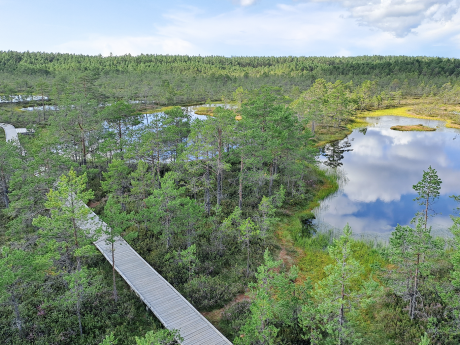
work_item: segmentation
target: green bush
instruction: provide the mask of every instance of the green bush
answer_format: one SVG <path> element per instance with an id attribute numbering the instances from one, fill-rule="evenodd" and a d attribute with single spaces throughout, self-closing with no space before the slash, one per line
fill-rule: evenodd
<path id="1" fill-rule="evenodd" d="M 250 314 L 250 310 L 251 302 L 247 300 L 243 300 L 243 301 L 235 303 L 225 309 L 222 314 L 221 326 L 225 333 L 232 339 L 237 336 L 240 331 L 241 327 L 245 324 L 246 320 Z"/>
<path id="2" fill-rule="evenodd" d="M 200 310 L 210 310 L 221 307 L 234 298 L 238 292 L 239 288 L 236 284 L 230 284 L 218 276 L 212 277 L 201 275 L 196 277 L 189 282 L 184 284 L 183 291 L 184 296 L 197 308 Z"/>

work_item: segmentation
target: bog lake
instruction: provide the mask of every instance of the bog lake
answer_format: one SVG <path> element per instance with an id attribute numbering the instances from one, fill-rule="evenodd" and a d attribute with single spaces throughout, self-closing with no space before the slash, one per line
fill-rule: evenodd
<path id="1" fill-rule="evenodd" d="M 451 216 L 459 205 L 449 196 L 460 193 L 460 130 L 446 128 L 444 122 L 394 116 L 367 117 L 368 128 L 355 129 L 346 139 L 327 145 L 321 151 L 320 160 L 326 169 L 334 169 L 339 177 L 339 190 L 322 201 L 319 207 L 312 211 L 316 217 L 314 223 L 318 231 L 339 230 L 348 222 L 356 235 L 373 239 L 387 240 L 391 232 L 397 224 L 408 225 L 416 212 L 423 209 L 414 199 L 417 195 L 411 187 L 422 179 L 423 171 L 430 166 L 438 171 L 438 175 L 442 180 L 441 195 L 431 209 L 436 215 L 429 220 L 434 235 L 449 236 L 448 228 L 452 223 Z M 438 128 L 433 132 L 403 132 L 391 130 L 393 125 L 415 125 L 418 124 Z"/>

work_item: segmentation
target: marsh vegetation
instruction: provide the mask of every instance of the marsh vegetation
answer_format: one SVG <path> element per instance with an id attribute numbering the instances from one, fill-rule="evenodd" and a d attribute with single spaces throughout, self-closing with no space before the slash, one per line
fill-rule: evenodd
<path id="1" fill-rule="evenodd" d="M 414 125 L 405 125 L 407 126 L 398 125 L 390 127 L 390 129 L 398 131 L 434 131 L 437 129 L 435 128 L 429 127 L 422 124 L 418 124 Z"/>
<path id="2" fill-rule="evenodd" d="M 173 285 L 236 344 L 418 344 L 423 338 L 433 343 L 458 344 L 460 337 L 457 327 L 460 304 L 458 300 L 458 216 L 449 217 L 459 197 L 447 198 L 458 193 L 456 134 L 436 121 L 443 120 L 451 127 L 460 124 L 457 109 L 460 97 L 457 59 L 390 57 L 326 58 L 274 58 L 158 56 L 95 57 L 60 54 L 0 52 L 0 121 L 36 130 L 33 135 L 19 137 L 27 155 L 12 144 L 0 142 L 0 338 L 7 344 L 119 344 L 172 343 L 175 335 L 163 329 L 121 279 L 117 276 L 74 223 L 80 211 L 68 212 L 62 197 L 71 187 Z M 391 132 L 389 123 L 407 126 L 418 124 L 440 128 L 435 132 Z M 384 229 L 388 242 L 360 236 Z M 429 120 L 411 120 L 381 116 L 402 114 Z M 444 169 L 433 158 L 441 153 L 448 168 Z M 339 210 L 340 218 L 319 213 Z M 439 204 L 443 216 L 429 213 Z M 389 150 L 385 143 L 407 149 Z M 337 222 L 324 227 L 324 217 Z M 404 206 L 390 203 L 403 198 Z"/>

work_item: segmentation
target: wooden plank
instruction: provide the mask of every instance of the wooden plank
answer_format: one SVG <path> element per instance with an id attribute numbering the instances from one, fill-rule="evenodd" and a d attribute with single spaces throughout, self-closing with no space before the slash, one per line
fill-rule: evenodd
<path id="1" fill-rule="evenodd" d="M 207 341 L 211 340 L 210 338 L 216 333 L 212 331 L 214 330 L 207 328 L 205 330 L 200 332 L 196 332 L 188 333 L 187 336 L 187 340 L 190 341 L 197 340 L 204 341 L 209 340 Z M 212 342 L 213 344 L 215 343 L 213 342 Z"/>

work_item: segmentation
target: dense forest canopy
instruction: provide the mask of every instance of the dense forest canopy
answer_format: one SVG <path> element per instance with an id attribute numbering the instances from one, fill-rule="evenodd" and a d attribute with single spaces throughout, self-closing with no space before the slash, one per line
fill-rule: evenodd
<path id="1" fill-rule="evenodd" d="M 37 91 L 37 84 L 45 82 L 51 85 L 57 81 L 71 80 L 77 73 L 91 73 L 99 77 L 98 85 L 110 90 L 116 97 L 142 99 L 148 95 L 158 103 L 167 104 L 180 104 L 204 102 L 208 99 L 219 100 L 223 97 L 231 100 L 233 91 L 240 86 L 248 90 L 257 89 L 264 85 L 282 87 L 286 92 L 296 98 L 298 92 L 306 91 L 317 79 L 322 78 L 331 83 L 339 79 L 345 82 L 352 81 L 356 85 L 368 80 L 377 81 L 379 89 L 388 89 L 396 78 L 401 84 L 405 81 L 411 89 L 410 93 L 422 96 L 414 87 L 422 84 L 439 87 L 448 82 L 455 83 L 459 75 L 460 60 L 448 58 L 394 56 L 326 57 L 239 57 L 168 55 L 111 56 L 107 57 L 69 54 L 18 52 L 0 52 L 0 94 L 10 92 L 20 93 Z"/>
<path id="2" fill-rule="evenodd" d="M 432 57 L 384 56 L 336 57 L 246 57 L 167 55 L 145 55 L 133 56 L 129 55 L 104 57 L 100 55 L 96 56 L 55 53 L 26 52 L 0 51 L 0 72 L 39 73 L 56 73 L 64 71 L 94 71 L 102 73 L 120 73 L 137 71 L 163 73 L 171 72 L 189 75 L 227 75 L 232 77 L 241 76 L 247 73 L 251 76 L 272 75 L 307 76 L 311 75 L 322 76 L 340 76 L 344 75 L 384 77 L 393 74 L 401 73 L 432 77 L 459 77 L 460 59 Z"/>

